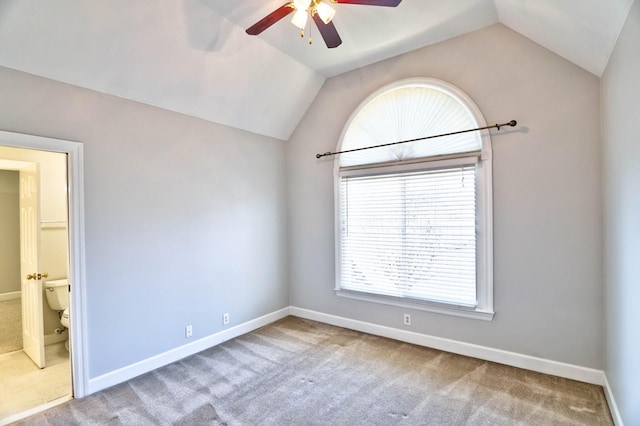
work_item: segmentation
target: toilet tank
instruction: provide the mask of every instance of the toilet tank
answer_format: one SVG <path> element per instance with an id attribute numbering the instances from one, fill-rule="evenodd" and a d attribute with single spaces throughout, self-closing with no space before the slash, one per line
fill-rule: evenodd
<path id="1" fill-rule="evenodd" d="M 52 310 L 61 311 L 68 308 L 68 279 L 61 279 L 46 281 L 43 284 L 48 304 Z"/>

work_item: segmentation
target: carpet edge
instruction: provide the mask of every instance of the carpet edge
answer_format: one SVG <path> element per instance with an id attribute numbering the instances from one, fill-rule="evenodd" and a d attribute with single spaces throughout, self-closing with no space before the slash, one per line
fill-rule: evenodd
<path id="1" fill-rule="evenodd" d="M 533 371 L 602 386 L 606 385 L 604 371 L 595 369 L 498 349 L 404 330 L 388 327 L 291 306 L 290 311 L 291 315 L 300 317 L 371 334 L 444 351 Z"/>
<path id="2" fill-rule="evenodd" d="M 250 332 L 290 315 L 290 306 L 281 309 L 197 340 L 188 344 L 174 348 L 159 354 L 90 379 L 84 396 L 86 396 L 124 382 L 131 379 L 207 349 L 239 336 Z"/>

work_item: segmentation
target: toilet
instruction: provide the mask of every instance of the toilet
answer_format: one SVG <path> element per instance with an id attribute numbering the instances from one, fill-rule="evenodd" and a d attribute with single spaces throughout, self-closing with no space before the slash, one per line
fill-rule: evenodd
<path id="1" fill-rule="evenodd" d="M 50 308 L 55 311 L 62 311 L 61 318 L 61 325 L 67 329 L 69 328 L 69 302 L 68 295 L 69 297 L 68 279 L 61 279 L 46 281 L 43 283 L 47 301 Z M 65 343 L 65 349 L 69 349 L 68 339 Z"/>

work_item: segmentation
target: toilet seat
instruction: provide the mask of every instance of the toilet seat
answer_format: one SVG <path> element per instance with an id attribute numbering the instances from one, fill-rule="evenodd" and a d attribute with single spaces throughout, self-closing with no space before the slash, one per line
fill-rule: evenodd
<path id="1" fill-rule="evenodd" d="M 65 308 L 62 314 L 61 321 L 61 323 L 64 327 L 69 328 L 69 308 Z"/>

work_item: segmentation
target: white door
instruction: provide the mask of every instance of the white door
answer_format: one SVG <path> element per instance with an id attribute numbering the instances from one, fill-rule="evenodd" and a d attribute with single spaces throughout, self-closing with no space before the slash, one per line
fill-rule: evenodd
<path id="1" fill-rule="evenodd" d="M 39 268 L 40 234 L 40 217 L 38 187 L 39 183 L 36 164 L 20 172 L 20 231 L 22 314 L 23 340 L 23 350 L 39 368 L 45 368 L 43 310 L 43 289 L 41 280 L 43 277 Z"/>

